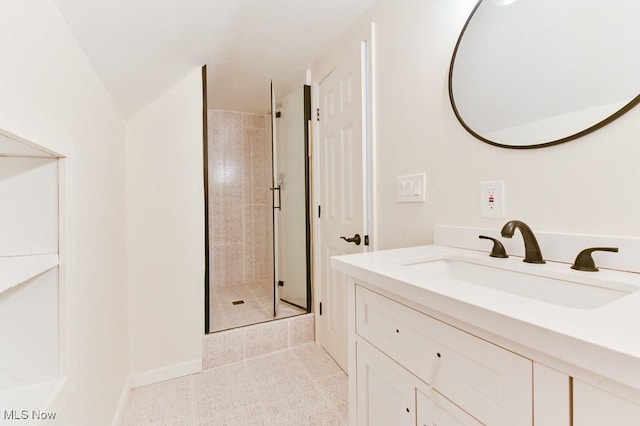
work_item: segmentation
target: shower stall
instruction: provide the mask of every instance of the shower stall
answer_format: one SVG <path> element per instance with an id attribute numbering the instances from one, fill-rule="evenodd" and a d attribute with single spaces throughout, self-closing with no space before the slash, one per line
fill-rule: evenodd
<path id="1" fill-rule="evenodd" d="M 270 112 L 261 114 L 214 109 L 207 110 L 207 147 L 209 230 L 209 322 L 209 333 L 311 312 L 309 184 L 308 130 L 310 115 L 310 88 L 305 86 L 276 100 L 272 93 Z"/>

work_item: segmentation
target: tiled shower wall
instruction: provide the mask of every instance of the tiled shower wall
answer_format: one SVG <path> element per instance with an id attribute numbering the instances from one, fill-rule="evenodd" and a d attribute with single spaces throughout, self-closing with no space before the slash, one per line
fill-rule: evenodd
<path id="1" fill-rule="evenodd" d="M 257 285 L 263 283 L 270 287 L 273 281 L 272 241 L 271 168 L 271 134 L 269 116 L 221 110 L 208 110 L 209 185 L 210 281 L 210 289 L 243 284 Z"/>

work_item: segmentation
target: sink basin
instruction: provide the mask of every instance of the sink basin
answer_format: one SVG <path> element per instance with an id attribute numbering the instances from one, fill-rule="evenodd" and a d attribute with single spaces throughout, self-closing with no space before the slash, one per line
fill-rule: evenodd
<path id="1" fill-rule="evenodd" d="M 443 279 L 458 282 L 462 282 L 496 290 L 565 307 L 579 309 L 594 309 L 600 307 L 632 293 L 639 288 L 626 283 L 608 283 L 580 282 L 569 274 L 565 277 L 539 275 L 526 272 L 484 265 L 457 259 L 438 259 L 434 260 L 407 264 L 403 266 L 417 270 L 434 279 Z"/>

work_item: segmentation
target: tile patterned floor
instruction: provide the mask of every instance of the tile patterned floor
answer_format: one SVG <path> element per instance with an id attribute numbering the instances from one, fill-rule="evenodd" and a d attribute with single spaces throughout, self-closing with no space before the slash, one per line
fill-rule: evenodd
<path id="1" fill-rule="evenodd" d="M 255 284 L 241 284 L 212 288 L 210 307 L 210 330 L 214 332 L 273 320 L 273 287 L 272 283 L 264 284 L 257 283 Z M 277 318 L 285 318 L 305 313 L 305 311 L 282 301 L 279 305 Z M 235 305 L 231 302 L 243 300 L 243 304 Z"/>
<path id="2" fill-rule="evenodd" d="M 319 345 L 310 343 L 287 350 L 208 370 L 201 373 L 135 389 L 131 392 L 123 418 L 122 426 L 164 425 L 168 426 L 197 425 L 256 425 L 275 426 L 348 425 L 348 393 L 347 376 Z"/>

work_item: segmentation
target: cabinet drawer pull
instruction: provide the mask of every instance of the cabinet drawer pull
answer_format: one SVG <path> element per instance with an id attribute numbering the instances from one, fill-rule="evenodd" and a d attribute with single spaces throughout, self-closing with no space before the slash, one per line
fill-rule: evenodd
<path id="1" fill-rule="evenodd" d="M 438 370 L 440 366 L 440 361 L 442 356 L 440 352 L 436 352 L 436 359 L 434 359 L 430 376 L 430 382 L 429 382 L 432 388 L 434 387 L 434 382 L 438 372 Z"/>
<path id="2" fill-rule="evenodd" d="M 435 412 L 436 408 L 435 403 L 435 397 L 434 393 L 435 387 L 435 380 L 440 364 L 441 355 L 438 351 L 436 354 L 436 358 L 433 362 L 431 373 L 429 379 L 429 397 L 430 403 L 432 407 L 432 411 Z"/>

